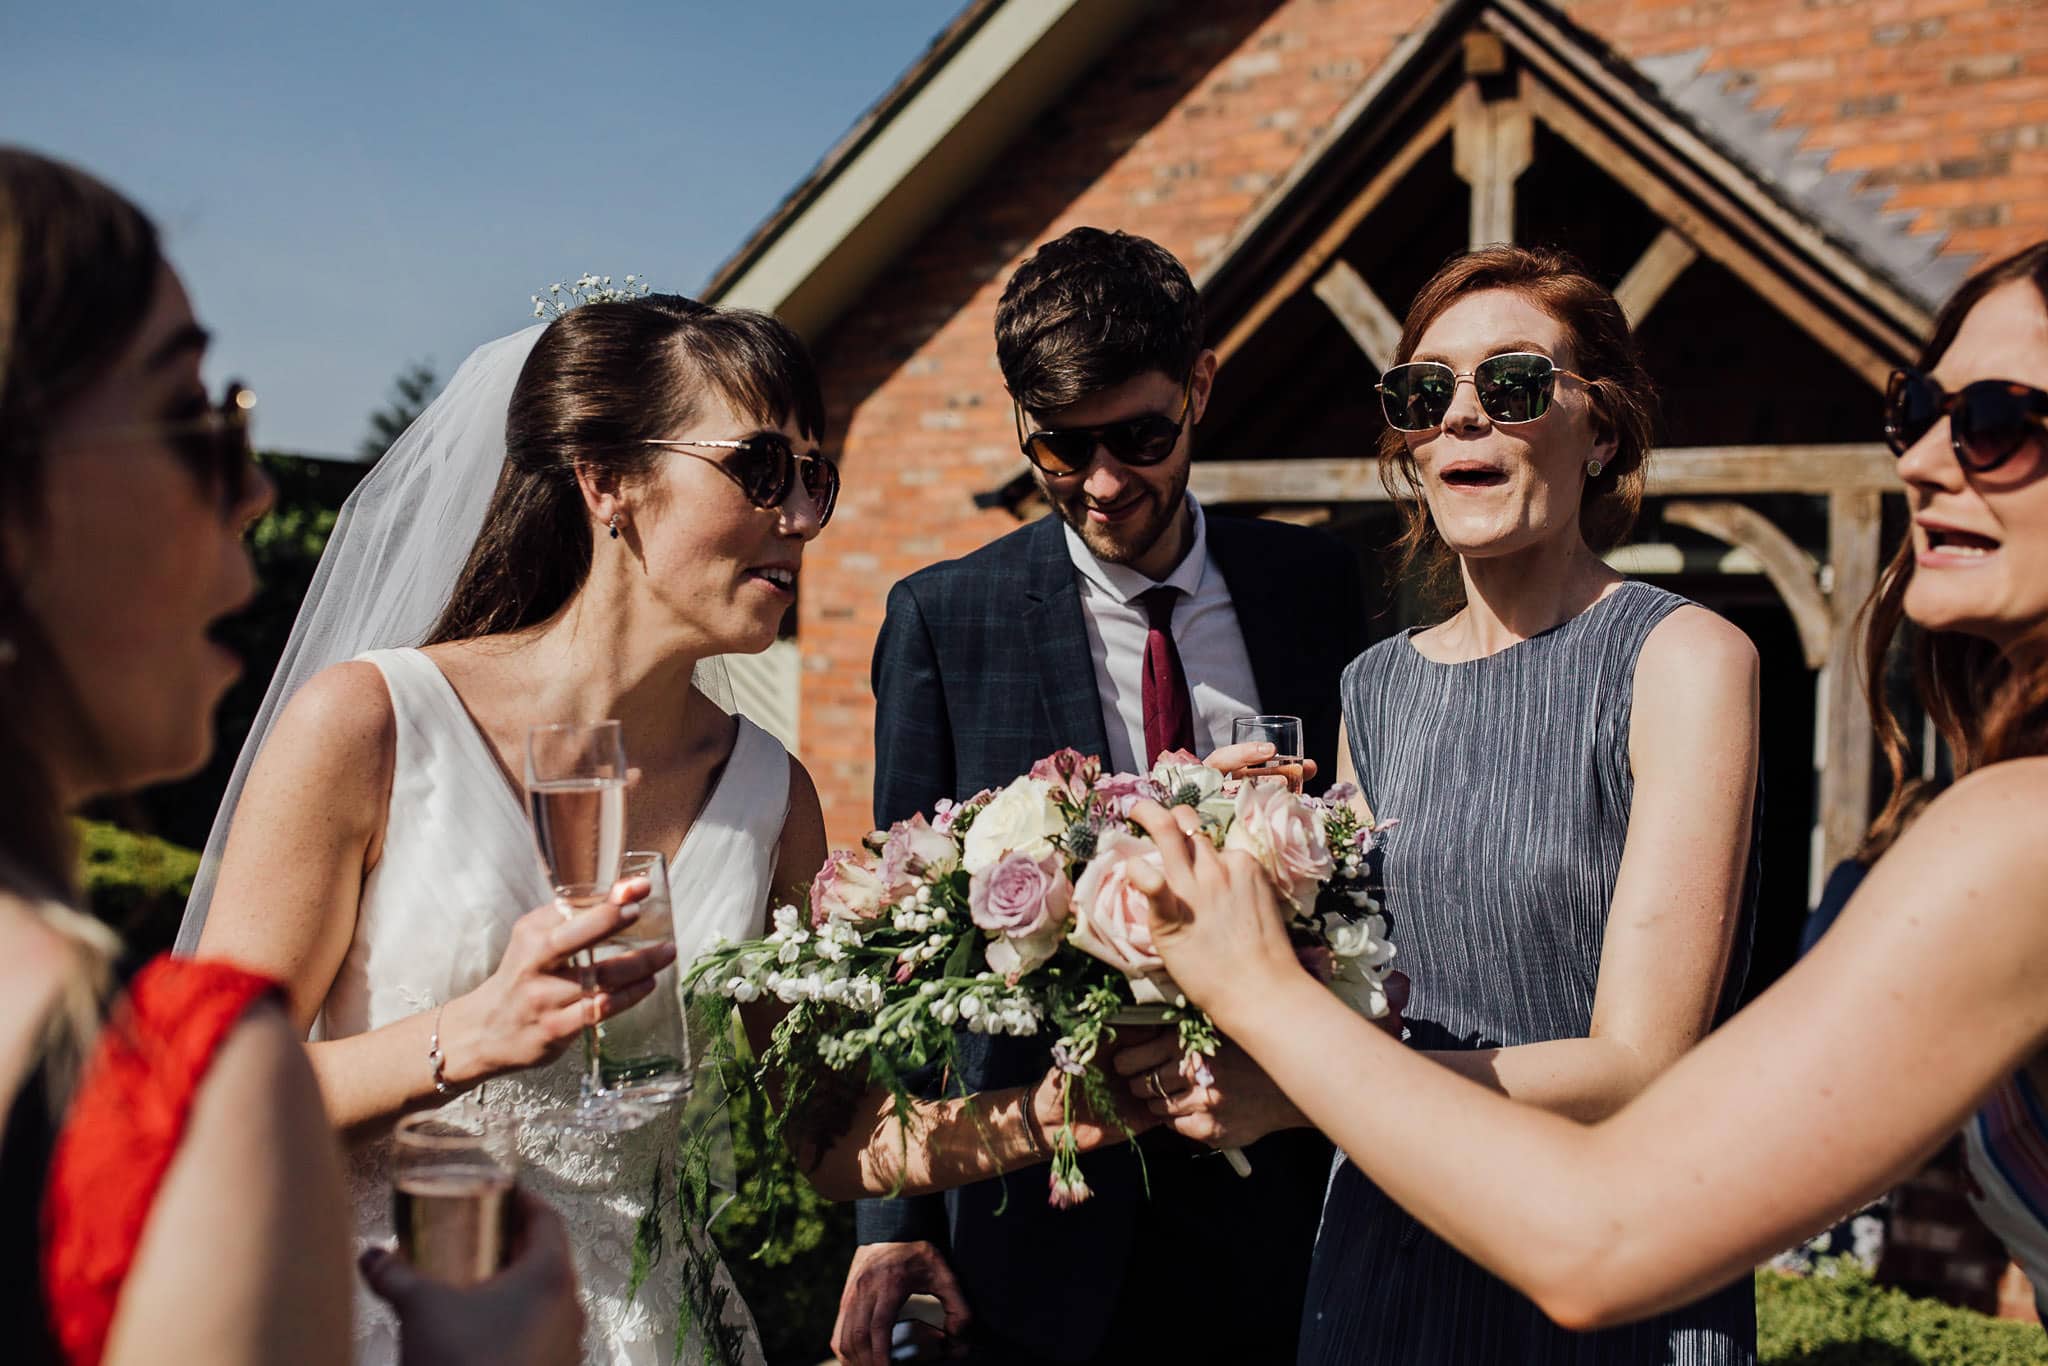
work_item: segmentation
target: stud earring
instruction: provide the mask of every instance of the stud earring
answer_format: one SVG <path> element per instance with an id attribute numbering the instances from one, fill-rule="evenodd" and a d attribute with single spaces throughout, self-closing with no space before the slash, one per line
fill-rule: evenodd
<path id="1" fill-rule="evenodd" d="M 1597 478 L 1604 467 L 1602 462 L 1598 458 L 1587 461 L 1586 471 L 1588 478 Z"/>
<path id="2" fill-rule="evenodd" d="M 617 514 L 613 514 L 609 522 L 609 534 L 610 538 L 616 540 L 620 537 L 619 520 Z"/>

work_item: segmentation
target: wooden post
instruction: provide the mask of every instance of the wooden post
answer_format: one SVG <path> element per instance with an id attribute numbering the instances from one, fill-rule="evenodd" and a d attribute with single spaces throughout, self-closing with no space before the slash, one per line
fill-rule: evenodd
<path id="1" fill-rule="evenodd" d="M 1815 832 L 1818 858 L 1812 863 L 1809 905 L 1816 901 L 1825 876 L 1860 843 L 1870 818 L 1873 787 L 1872 723 L 1863 688 L 1860 639 L 1855 628 L 1859 609 L 1876 584 L 1879 568 L 1881 525 L 1881 494 L 1873 490 L 1829 494 L 1829 553 L 1832 576 L 1829 593 L 1834 621 L 1832 649 L 1817 683 L 1816 761 L 1819 785 L 1818 817 Z"/>
<path id="2" fill-rule="evenodd" d="M 1459 91 L 1454 103 L 1454 170 L 1471 188 L 1469 244 L 1472 248 L 1514 241 L 1514 185 L 1533 160 L 1533 129 L 1529 108 L 1519 100 L 1485 101 L 1477 84 L 1469 81 Z"/>

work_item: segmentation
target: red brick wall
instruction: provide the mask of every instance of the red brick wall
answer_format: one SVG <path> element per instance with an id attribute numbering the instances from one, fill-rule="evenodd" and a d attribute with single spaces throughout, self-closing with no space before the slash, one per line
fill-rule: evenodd
<path id="1" fill-rule="evenodd" d="M 1004 513 L 976 513 L 968 496 L 1001 483 L 1021 468 L 991 343 L 993 310 L 1003 281 L 1034 245 L 1083 222 L 1152 236 L 1199 269 L 1429 7 L 1424 0 L 1181 0 L 1160 7 L 1045 117 L 1026 129 L 982 182 L 874 283 L 819 346 L 834 433 L 842 433 L 847 481 L 833 529 L 809 551 L 799 628 L 803 656 L 801 750 L 819 786 L 834 843 L 854 841 L 869 828 L 872 772 L 869 660 L 889 584 L 917 567 L 967 552 L 1015 525 Z M 1957 250 L 2002 251 L 2048 231 L 2048 9 L 2008 0 L 1586 0 L 1573 17 L 1632 57 L 1718 45 L 1712 60 L 1838 151 L 1835 162 L 1900 186 L 1898 204 L 1922 210 L 1922 226 L 1950 232 Z"/>

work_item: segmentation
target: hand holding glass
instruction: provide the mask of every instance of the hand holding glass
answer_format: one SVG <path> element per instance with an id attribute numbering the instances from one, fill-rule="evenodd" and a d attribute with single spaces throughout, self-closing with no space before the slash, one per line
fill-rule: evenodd
<path id="1" fill-rule="evenodd" d="M 1298 717 L 1283 715 L 1247 715 L 1234 718 L 1232 724 L 1233 744 L 1264 742 L 1275 746 L 1275 754 L 1262 763 L 1242 769 L 1238 775 L 1247 780 L 1280 779 L 1294 792 L 1302 791 L 1304 776 L 1304 751 L 1302 721 Z"/>
<path id="2" fill-rule="evenodd" d="M 424 1274 L 457 1286 L 474 1285 L 499 1271 L 510 1248 L 517 1162 L 518 1121 L 508 1116 L 441 1110 L 408 1115 L 395 1125 L 390 1166 L 395 1227 L 402 1255 Z"/>
<path id="3" fill-rule="evenodd" d="M 629 776 L 619 721 L 538 725 L 528 732 L 525 783 L 538 850 L 561 913 L 567 916 L 603 903 L 619 879 L 625 839 L 625 794 Z M 595 1019 L 584 1028 L 585 1070 L 578 1107 L 540 1117 L 543 1125 L 610 1133 L 635 1128 L 653 1118 L 658 1109 L 626 1098 L 606 1084 Z M 595 950 L 577 959 L 586 996 L 597 988 Z"/>

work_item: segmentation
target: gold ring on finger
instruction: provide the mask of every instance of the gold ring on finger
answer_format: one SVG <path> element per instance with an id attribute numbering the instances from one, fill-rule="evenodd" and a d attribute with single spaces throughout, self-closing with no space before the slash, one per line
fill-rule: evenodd
<path id="1" fill-rule="evenodd" d="M 1157 1098 L 1162 1102 L 1166 1101 L 1167 1097 L 1157 1071 L 1152 1071 L 1147 1073 L 1148 1080 Z"/>

